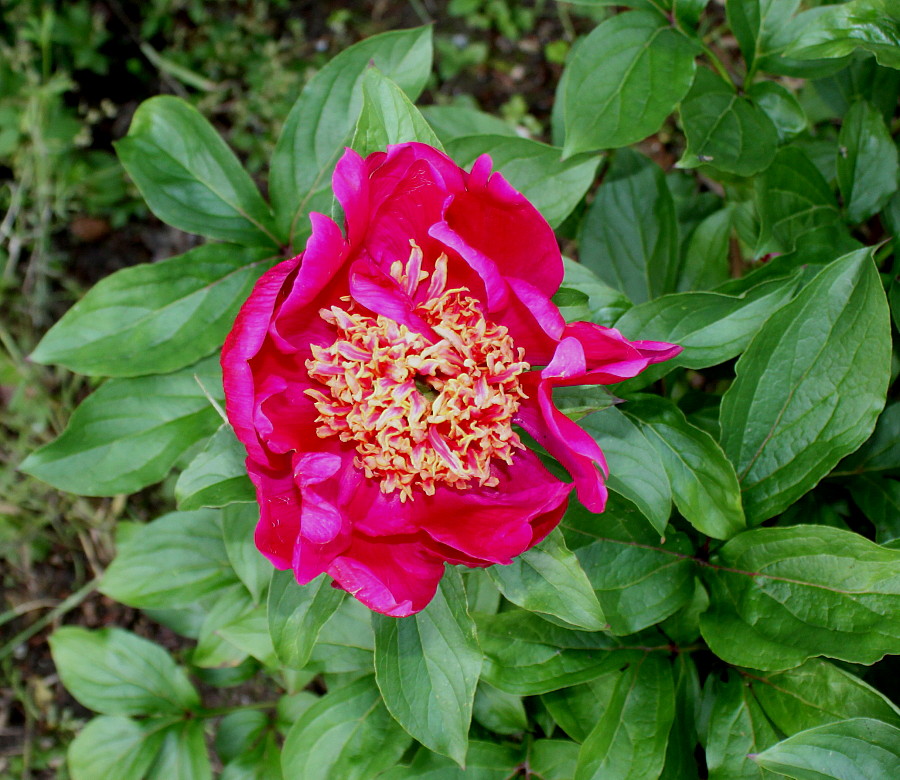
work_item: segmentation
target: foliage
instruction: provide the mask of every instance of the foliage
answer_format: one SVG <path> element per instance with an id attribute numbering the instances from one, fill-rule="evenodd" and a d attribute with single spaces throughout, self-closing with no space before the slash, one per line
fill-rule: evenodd
<path id="1" fill-rule="evenodd" d="M 705 2 L 634 1 L 577 43 L 561 76 L 550 145 L 504 135 L 493 119 L 471 110 L 420 114 L 413 105 L 430 77 L 430 27 L 375 35 L 346 50 L 310 79 L 287 118 L 271 159 L 268 202 L 200 113 L 173 96 L 146 101 L 117 151 L 156 216 L 216 241 L 158 266 L 122 271 L 99 285 L 51 330 L 32 357 L 109 379 L 75 411 L 66 433 L 25 459 L 23 470 L 84 496 L 132 492 L 179 471 L 178 509 L 127 533 L 100 587 L 112 599 L 143 608 L 198 643 L 184 659 L 122 630 L 61 628 L 51 640 L 60 676 L 76 698 L 98 713 L 73 743 L 68 762 L 74 778 L 210 777 L 213 769 L 203 738 L 213 733 L 224 777 L 454 777 L 462 765 L 474 777 L 639 778 L 887 777 L 900 755 L 900 712 L 882 688 L 900 648 L 898 407 L 893 389 L 891 316 L 900 321 L 894 234 L 900 222 L 895 121 L 900 9 L 882 0 L 801 9 L 798 1 L 728 0 L 726 22 Z M 611 498 L 605 514 L 591 514 L 573 500 L 558 532 L 506 569 L 449 571 L 437 599 L 421 614 L 400 620 L 375 616 L 319 581 L 299 589 L 252 550 L 253 503 L 234 461 L 234 434 L 220 425 L 215 357 L 222 330 L 193 335 L 209 312 L 232 311 L 241 291 L 273 260 L 303 250 L 308 213 L 334 208 L 326 183 L 342 148 L 436 138 L 463 163 L 488 150 L 514 186 L 527 193 L 578 251 L 558 298 L 569 316 L 619 328 L 627 337 L 673 341 L 686 347 L 680 357 L 616 388 L 621 404 L 578 392 L 556 399 L 608 452 Z M 205 703 L 191 677 L 231 684 L 259 673 L 279 688 L 278 699 L 223 711 Z M 679 164 L 668 172 L 649 155 L 648 134 L 675 134 Z M 713 44 L 730 32 L 742 56 L 723 63 Z M 135 323 L 116 331 L 115 316 Z"/>

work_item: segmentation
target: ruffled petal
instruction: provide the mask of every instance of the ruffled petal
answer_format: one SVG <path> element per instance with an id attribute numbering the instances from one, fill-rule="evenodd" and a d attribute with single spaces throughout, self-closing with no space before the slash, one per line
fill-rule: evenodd
<path id="1" fill-rule="evenodd" d="M 443 561 L 418 541 L 392 538 L 385 540 L 374 540 L 355 534 L 350 545 L 345 552 L 335 558 L 328 568 L 328 573 L 336 583 L 372 610 L 392 617 L 405 617 L 423 609 L 433 598 L 444 569 Z"/>

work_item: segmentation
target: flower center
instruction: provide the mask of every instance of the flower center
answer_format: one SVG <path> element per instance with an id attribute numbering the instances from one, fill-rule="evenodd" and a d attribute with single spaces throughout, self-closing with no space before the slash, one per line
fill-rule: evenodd
<path id="1" fill-rule="evenodd" d="M 504 327 L 485 320 L 479 303 L 462 288 L 446 290 L 447 257 L 441 254 L 431 275 L 421 271 L 422 253 L 411 240 L 412 251 L 408 263 L 394 262 L 390 273 L 412 298 L 420 284 L 431 278 L 425 297 L 413 310 L 432 330 L 436 337 L 424 335 L 382 315 L 371 316 L 335 307 L 319 311 L 323 319 L 338 330 L 338 337 L 330 347 L 312 346 L 312 359 L 305 362 L 309 376 L 321 382 L 328 390 L 310 389 L 305 392 L 315 400 L 319 437 L 338 436 L 342 442 L 353 442 L 357 452 L 356 463 L 368 478 L 378 478 L 383 493 L 400 492 L 401 502 L 411 497 L 414 486 L 432 496 L 438 483 L 460 488 L 497 485 L 499 479 L 490 472 L 494 458 L 510 464 L 515 450 L 524 448 L 511 425 L 524 394 L 517 377 L 530 367 Z"/>

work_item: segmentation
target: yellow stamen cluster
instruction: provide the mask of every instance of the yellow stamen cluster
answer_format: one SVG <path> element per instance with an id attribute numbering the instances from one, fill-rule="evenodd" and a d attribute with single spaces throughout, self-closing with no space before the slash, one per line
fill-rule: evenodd
<path id="1" fill-rule="evenodd" d="M 383 493 L 399 491 L 402 502 L 411 497 L 415 486 L 432 496 L 438 483 L 464 489 L 473 485 L 492 486 L 499 482 L 490 469 L 495 458 L 510 464 L 516 449 L 524 448 L 510 424 L 524 396 L 517 377 L 531 366 L 523 360 L 524 350 L 515 347 L 506 327 L 486 321 L 478 302 L 462 288 L 446 290 L 446 257 L 442 255 L 437 261 L 425 299 L 413 309 L 438 337 L 431 338 L 381 315 L 371 316 L 333 306 L 320 312 L 322 318 L 339 332 L 336 341 L 329 347 L 312 346 L 312 359 L 305 363 L 310 376 L 328 388 L 306 390 L 316 403 L 319 437 L 337 436 L 344 442 L 354 442 L 357 452 L 356 463 L 369 478 L 379 479 Z M 394 262 L 390 273 L 411 296 L 430 275 L 421 271 L 422 252 L 413 244 L 408 263 Z"/>

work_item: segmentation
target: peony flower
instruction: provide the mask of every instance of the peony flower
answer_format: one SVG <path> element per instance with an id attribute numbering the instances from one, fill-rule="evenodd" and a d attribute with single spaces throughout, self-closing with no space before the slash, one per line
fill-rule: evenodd
<path id="1" fill-rule="evenodd" d="M 312 234 L 303 253 L 272 268 L 261 278 L 240 312 L 221 354 L 228 416 L 247 453 L 247 468 L 257 490 L 260 518 L 255 537 L 258 548 L 279 569 L 291 568 L 301 585 L 323 573 L 370 608 L 386 615 L 407 616 L 423 609 L 432 598 L 447 562 L 476 568 L 505 563 L 539 542 L 558 524 L 573 488 L 588 509 L 602 512 L 606 498 L 604 457 L 595 440 L 553 406 L 555 386 L 617 383 L 681 351 L 671 344 L 627 340 L 617 330 L 583 322 L 566 324 L 551 298 L 562 282 L 563 264 L 554 233 L 535 208 L 495 172 L 488 156 L 479 157 L 468 174 L 440 151 L 420 143 L 405 143 L 363 159 L 349 148 L 336 167 L 332 187 L 344 211 L 346 235 L 330 217 L 312 213 Z M 573 482 L 560 481 L 521 440 L 519 430 L 527 432 L 568 470 Z"/>

